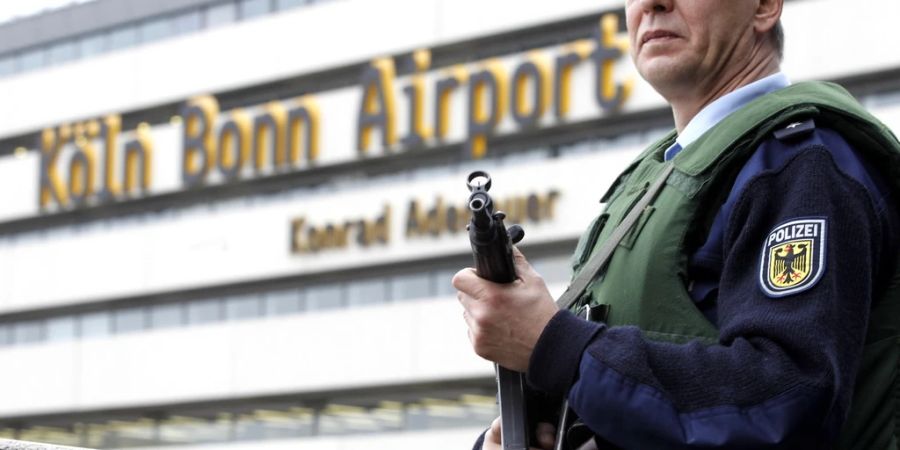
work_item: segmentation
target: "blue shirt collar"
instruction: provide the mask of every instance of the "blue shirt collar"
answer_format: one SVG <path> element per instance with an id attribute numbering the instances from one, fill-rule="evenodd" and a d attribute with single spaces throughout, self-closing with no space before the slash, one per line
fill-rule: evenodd
<path id="1" fill-rule="evenodd" d="M 726 117 L 758 97 L 786 87 L 791 84 L 787 76 L 781 72 L 771 75 L 746 85 L 717 99 L 702 109 L 688 124 L 677 137 L 675 142 L 665 153 L 665 160 L 671 160 L 682 149 L 689 145 Z"/>

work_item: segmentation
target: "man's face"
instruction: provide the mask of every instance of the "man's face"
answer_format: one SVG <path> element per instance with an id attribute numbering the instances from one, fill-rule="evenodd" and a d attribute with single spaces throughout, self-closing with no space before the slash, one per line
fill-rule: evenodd
<path id="1" fill-rule="evenodd" d="M 754 39 L 754 18 L 757 2 L 753 0 L 626 0 L 626 16 L 632 56 L 639 73 L 652 85 L 662 93 L 683 88 L 703 85 L 705 81 L 727 75 L 729 66 L 749 57 Z"/>

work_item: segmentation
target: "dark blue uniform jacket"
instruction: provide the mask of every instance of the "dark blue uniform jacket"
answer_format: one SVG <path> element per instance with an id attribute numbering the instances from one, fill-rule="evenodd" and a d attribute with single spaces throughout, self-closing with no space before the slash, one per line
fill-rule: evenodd
<path id="1" fill-rule="evenodd" d="M 825 448 L 836 436 L 848 410 L 872 301 L 886 284 L 897 255 L 900 219 L 896 202 L 880 172 L 833 130 L 819 127 L 805 134 L 782 140 L 773 137 L 762 144 L 741 170 L 727 198 L 717 214 L 705 243 L 690 256 L 688 288 L 697 306 L 721 331 L 716 346 L 695 342 L 676 344 L 647 340 L 636 327 L 608 327 L 601 323 L 590 323 L 561 310 L 546 327 L 531 358 L 527 378 L 531 388 L 568 398 L 573 409 L 594 432 L 615 446 L 628 449 L 725 448 Z M 767 296 L 761 286 L 760 259 L 767 235 L 781 223 L 808 218 L 824 219 L 828 232 L 822 245 L 825 250 L 821 277 L 808 289 L 782 297 Z"/>

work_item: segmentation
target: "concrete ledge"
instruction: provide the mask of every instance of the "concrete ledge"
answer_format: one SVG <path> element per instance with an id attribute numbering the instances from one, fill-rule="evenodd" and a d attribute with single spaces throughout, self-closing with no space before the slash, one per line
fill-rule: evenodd
<path id="1" fill-rule="evenodd" d="M 12 440 L 0 439 L 0 450 L 90 450 L 81 448 L 54 445 Z"/>

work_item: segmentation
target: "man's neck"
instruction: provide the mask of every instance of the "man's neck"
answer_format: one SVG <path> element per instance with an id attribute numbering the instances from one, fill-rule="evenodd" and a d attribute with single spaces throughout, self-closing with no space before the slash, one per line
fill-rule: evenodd
<path id="1" fill-rule="evenodd" d="M 735 73 L 713 79 L 708 82 L 689 90 L 682 90 L 680 95 L 671 96 L 667 99 L 671 105 L 677 131 L 681 133 L 691 120 L 705 107 L 719 98 L 742 87 L 773 74 L 779 72 L 779 62 L 776 54 L 770 54 L 760 61 L 744 65 Z"/>

